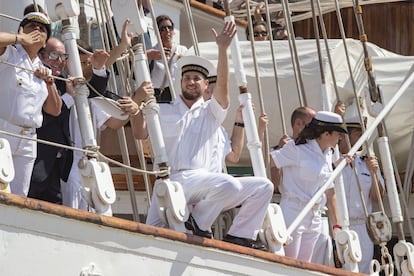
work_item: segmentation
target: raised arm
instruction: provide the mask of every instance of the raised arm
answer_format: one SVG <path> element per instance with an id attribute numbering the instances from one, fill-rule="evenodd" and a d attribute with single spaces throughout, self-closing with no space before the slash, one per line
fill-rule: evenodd
<path id="1" fill-rule="evenodd" d="M 60 114 L 62 106 L 62 100 L 59 94 L 58 93 L 56 86 L 53 79 L 50 75 L 51 74 L 50 69 L 44 67 L 40 67 L 35 70 L 34 75 L 39 78 L 45 81 L 47 87 L 48 93 L 48 95 L 43 105 L 43 110 L 47 113 L 54 116 L 58 116 Z"/>
<path id="2" fill-rule="evenodd" d="M 232 163 L 237 163 L 239 162 L 241 153 L 243 149 L 244 143 L 244 126 L 242 114 L 243 105 L 241 105 L 238 109 L 236 115 L 235 124 L 234 124 L 232 133 L 231 138 L 231 152 L 229 152 L 226 156 L 226 160 Z"/>
<path id="3" fill-rule="evenodd" d="M 110 51 L 108 60 L 107 60 L 105 65 L 108 68 L 113 65 L 116 61 L 128 48 L 131 44 L 131 40 L 132 34 L 128 34 L 127 29 L 128 24 L 131 22 L 127 18 L 123 24 L 122 30 L 121 39 L 120 43 Z"/>
<path id="4" fill-rule="evenodd" d="M 144 139 L 148 137 L 148 132 L 147 132 L 145 120 L 144 120 L 142 112 L 140 112 L 136 115 L 131 117 L 131 123 L 133 126 L 133 134 L 136 139 Z M 144 81 L 139 88 L 135 91 L 133 96 L 132 99 L 139 106 L 146 100 L 148 96 L 150 96 L 154 94 L 154 90 L 151 82 L 147 81 Z"/>
<path id="5" fill-rule="evenodd" d="M 230 102 L 229 91 L 229 72 L 228 57 L 227 50 L 230 45 L 232 40 L 236 33 L 236 27 L 234 22 L 226 22 L 219 36 L 213 28 L 212 31 L 215 37 L 218 48 L 217 80 L 216 85 L 213 94 L 216 99 L 220 105 L 224 108 L 228 107 Z"/>
<path id="6" fill-rule="evenodd" d="M 23 32 L 23 27 L 20 27 L 19 30 L 18 34 L 4 32 L 0 32 L 0 55 L 4 54 L 5 50 L 8 45 L 20 44 L 24 46 L 25 46 L 37 43 L 39 41 L 41 34 L 39 30 L 35 30 L 27 34 Z"/>

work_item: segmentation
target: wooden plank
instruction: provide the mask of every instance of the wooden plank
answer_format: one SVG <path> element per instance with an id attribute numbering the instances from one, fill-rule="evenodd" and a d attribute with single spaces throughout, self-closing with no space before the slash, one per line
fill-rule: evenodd
<path id="1" fill-rule="evenodd" d="M 362 6 L 363 14 L 362 14 L 365 32 L 368 37 L 368 41 L 390 51 L 403 55 L 414 55 L 414 47 L 413 43 L 414 31 L 414 26 L 413 22 L 414 14 L 414 2 L 410 1 L 397 2 Z M 343 23 L 347 37 L 359 39 L 359 35 L 355 18 L 353 8 L 344 8 L 341 12 Z M 335 11 L 328 14 L 324 15 L 325 24 L 327 29 L 328 38 L 340 38 L 340 34 Z M 312 20 L 308 19 L 300 22 L 295 22 L 295 34 L 304 38 L 314 38 Z"/>

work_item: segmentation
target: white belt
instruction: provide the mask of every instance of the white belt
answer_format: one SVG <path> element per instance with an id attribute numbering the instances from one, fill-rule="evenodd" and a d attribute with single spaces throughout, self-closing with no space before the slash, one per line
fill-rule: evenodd
<path id="1" fill-rule="evenodd" d="M 33 127 L 25 126 L 21 126 L 13 124 L 3 119 L 0 119 L 0 125 L 2 129 L 2 130 L 14 133 L 15 134 L 27 135 L 31 135 L 36 133 L 36 129 Z"/>
<path id="2" fill-rule="evenodd" d="M 314 215 L 316 215 L 321 216 L 325 214 L 326 210 L 325 206 L 321 206 L 320 204 L 316 203 L 312 206 L 311 212 L 312 211 Z M 306 206 L 308 202 L 306 202 L 302 199 L 298 197 L 294 196 L 292 196 L 286 195 L 288 196 L 281 197 L 285 199 L 283 200 L 293 201 L 297 203 L 300 207 L 304 207 Z"/>

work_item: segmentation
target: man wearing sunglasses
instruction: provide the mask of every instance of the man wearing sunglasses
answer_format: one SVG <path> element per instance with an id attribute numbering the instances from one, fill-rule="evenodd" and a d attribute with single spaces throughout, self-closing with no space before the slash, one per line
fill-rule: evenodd
<path id="1" fill-rule="evenodd" d="M 159 15 L 156 19 L 162 42 L 162 46 L 157 44 L 151 49 L 147 51 L 147 57 L 150 62 L 151 74 L 151 78 L 155 91 L 155 96 L 158 102 L 170 102 L 172 99 L 169 87 L 169 82 L 167 77 L 164 63 L 162 59 L 162 55 L 161 51 L 164 51 L 168 62 L 169 69 L 173 83 L 174 83 L 175 73 L 177 69 L 177 60 L 186 53 L 188 49 L 185 46 L 176 44 L 173 39 L 175 34 L 174 29 L 174 24 L 170 17 L 166 15 Z"/>
<path id="2" fill-rule="evenodd" d="M 58 204 L 62 204 L 61 180 L 67 182 L 70 173 L 73 161 L 73 151 L 65 149 L 38 143 L 37 146 L 38 155 L 35 162 L 31 178 L 30 187 L 28 195 L 29 197 L 43 200 Z M 43 113 L 44 118 L 42 126 L 36 130 L 38 138 L 70 146 L 73 146 L 73 138 L 71 134 L 69 125 L 70 111 L 74 105 L 72 84 L 56 79 L 55 82 L 58 92 L 62 99 L 62 106 L 60 116 L 51 116 L 44 112 Z M 47 41 L 46 46 L 39 53 L 39 58 L 45 66 L 51 69 L 53 76 L 58 76 L 64 78 L 68 78 L 65 69 L 69 57 L 66 52 L 64 43 L 56 38 L 52 37 Z M 90 78 L 89 82 L 98 92 L 103 93 L 106 89 L 108 76 L 103 77 L 92 74 Z M 100 63 L 105 64 L 107 57 Z"/>
<path id="3" fill-rule="evenodd" d="M 38 154 L 34 166 L 31 178 L 28 197 L 39 199 L 58 204 L 62 203 L 60 184 L 60 179 L 67 180 L 71 168 L 73 157 L 73 151 L 65 149 L 38 143 L 37 148 Z M 44 119 L 41 127 L 36 130 L 38 138 L 66 145 L 72 145 L 69 130 L 69 119 L 70 109 L 74 102 L 71 94 L 67 93 L 66 82 L 56 79 L 55 84 L 58 92 L 62 100 L 62 106 L 60 116 L 52 116 L 43 112 Z M 68 59 L 63 42 L 56 38 L 51 37 L 46 44 L 46 47 L 39 52 L 39 58 L 45 66 L 51 69 L 53 76 L 67 77 L 64 71 Z"/>

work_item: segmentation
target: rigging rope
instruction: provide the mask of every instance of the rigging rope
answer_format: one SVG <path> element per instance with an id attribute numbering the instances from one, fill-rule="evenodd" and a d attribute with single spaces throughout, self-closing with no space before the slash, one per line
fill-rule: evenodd
<path id="1" fill-rule="evenodd" d="M 284 16 L 286 23 L 288 35 L 289 49 L 290 49 L 293 68 L 295 75 L 296 84 L 297 88 L 299 101 L 301 106 L 306 106 L 307 102 L 303 82 L 302 75 L 299 62 L 297 49 L 295 39 L 295 35 L 293 25 L 291 18 L 291 12 L 289 6 L 288 0 L 283 0 L 281 1 L 283 8 Z"/>
<path id="2" fill-rule="evenodd" d="M 153 171 L 144 170 L 131 167 L 110 158 L 98 151 L 95 151 L 95 149 L 83 149 L 71 146 L 61 144 L 40 139 L 32 138 L 25 136 L 8 132 L 6 131 L 0 130 L 0 134 L 5 134 L 3 135 L 11 136 L 17 138 L 29 140 L 37 142 L 48 145 L 67 149 L 75 151 L 79 151 L 89 155 L 96 155 L 109 162 L 114 164 L 141 174 L 142 173 L 147 173 L 152 175 L 156 175 L 160 174 L 165 173 L 165 170 Z"/>
<path id="3" fill-rule="evenodd" d="M 269 35 L 269 41 L 272 58 L 272 62 L 273 66 L 275 81 L 277 97 L 278 99 L 279 113 L 281 120 L 281 124 L 284 135 L 285 133 L 286 135 L 287 131 L 285 120 L 283 105 L 283 101 L 282 99 L 280 85 L 278 75 L 277 65 L 274 47 L 273 42 L 273 34 L 271 24 L 271 20 L 270 16 L 268 0 L 265 0 L 266 21 L 268 33 Z M 268 132 L 267 130 L 266 128 L 266 132 Z"/>
<path id="4" fill-rule="evenodd" d="M 102 1 L 103 7 L 100 9 L 102 18 L 106 18 L 107 24 L 103 25 L 99 24 L 100 28 L 104 29 L 104 33 L 106 34 L 105 39 L 108 45 L 105 45 L 106 49 L 110 49 L 110 45 L 117 47 L 119 46 L 118 41 L 116 35 L 114 23 L 110 14 L 110 8 L 107 1 Z M 133 220 L 135 221 L 139 221 L 139 213 L 138 206 L 135 194 L 135 188 L 134 188 L 132 172 L 130 170 L 126 170 L 125 173 L 126 178 L 127 186 L 129 192 L 132 210 Z M 126 139 L 125 131 L 124 127 L 120 127 L 122 128 L 117 129 L 117 134 L 120 145 L 121 154 L 123 163 L 128 166 L 131 166 L 128 147 Z M 125 68 L 129 68 L 128 59 L 126 62 L 124 59 L 124 62 L 116 61 L 119 76 L 123 85 L 124 91 L 127 95 L 131 94 L 129 89 L 123 84 L 127 82 L 126 81 Z M 111 73 L 110 77 L 112 90 L 119 94 L 118 88 L 116 84 L 114 67 L 110 66 Z M 143 155 L 138 152 L 139 159 L 144 158 Z M 150 194 L 147 189 L 146 189 L 148 198 L 150 198 Z M 145 181 L 146 188 L 150 185 Z M 122 39 L 123 34 L 122 32 L 121 39 Z M 142 167 L 145 169 L 147 167 Z M 144 177 L 144 182 L 146 179 Z"/>
<path id="5" fill-rule="evenodd" d="M 196 56 L 200 56 L 200 54 L 198 42 L 197 35 L 193 18 L 190 4 L 190 0 L 185 0 L 183 1 L 187 18 L 187 22 L 190 29 L 190 32 L 194 50 Z"/>

